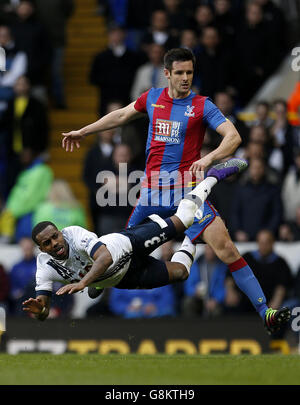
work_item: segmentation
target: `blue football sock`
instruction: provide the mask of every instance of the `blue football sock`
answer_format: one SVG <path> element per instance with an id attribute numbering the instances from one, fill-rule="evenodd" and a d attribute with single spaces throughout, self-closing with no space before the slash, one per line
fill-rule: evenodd
<path id="1" fill-rule="evenodd" d="M 235 262 L 229 265 L 229 269 L 237 286 L 245 293 L 261 317 L 264 319 L 265 313 L 268 308 L 266 304 L 266 299 L 261 287 L 257 279 L 254 275 L 251 269 L 247 263 L 242 257 Z"/>

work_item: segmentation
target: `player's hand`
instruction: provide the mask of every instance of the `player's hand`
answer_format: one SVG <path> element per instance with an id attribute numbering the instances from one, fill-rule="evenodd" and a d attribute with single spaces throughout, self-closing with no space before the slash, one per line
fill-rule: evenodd
<path id="1" fill-rule="evenodd" d="M 193 175 L 201 179 L 202 181 L 204 178 L 204 173 L 208 166 L 209 167 L 213 162 L 213 158 L 208 155 L 206 155 L 206 156 L 196 161 L 190 166 L 189 170 L 191 173 Z"/>
<path id="2" fill-rule="evenodd" d="M 31 314 L 37 315 L 41 314 L 42 310 L 43 310 L 44 306 L 43 302 L 39 299 L 29 298 L 29 299 L 25 301 L 22 303 L 23 307 L 23 310 L 26 312 L 33 313 Z"/>
<path id="3" fill-rule="evenodd" d="M 74 130 L 76 131 L 71 131 L 67 133 L 62 133 L 63 138 L 62 142 L 62 146 L 68 153 L 68 151 L 73 152 L 75 146 L 78 148 L 80 148 L 80 141 L 83 140 L 84 136 L 81 131 L 82 130 Z"/>
<path id="4" fill-rule="evenodd" d="M 56 292 L 56 295 L 73 294 L 77 292 L 82 291 L 86 286 L 82 282 L 78 282 L 78 283 L 69 284 L 62 287 Z"/>

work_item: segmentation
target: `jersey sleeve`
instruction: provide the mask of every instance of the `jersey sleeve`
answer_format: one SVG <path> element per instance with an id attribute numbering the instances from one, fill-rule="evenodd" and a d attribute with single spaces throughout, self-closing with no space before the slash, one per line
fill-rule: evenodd
<path id="1" fill-rule="evenodd" d="M 213 102 L 208 98 L 205 101 L 204 109 L 203 114 L 203 120 L 211 129 L 216 130 L 219 125 L 227 121 L 223 114 Z"/>
<path id="2" fill-rule="evenodd" d="M 36 285 L 35 289 L 36 293 L 36 296 L 40 295 L 44 295 L 51 296 L 53 288 L 53 280 L 52 273 L 51 269 L 49 269 L 47 264 L 42 262 L 44 261 L 42 259 L 39 255 L 37 258 Z"/>
<path id="3" fill-rule="evenodd" d="M 138 111 L 142 113 L 147 113 L 147 98 L 150 90 L 147 90 L 149 91 L 143 93 L 136 101 L 134 105 L 134 108 Z"/>
<path id="4" fill-rule="evenodd" d="M 85 251 L 93 260 L 93 256 L 95 252 L 103 243 L 101 242 L 96 234 L 78 226 L 72 226 L 74 227 L 69 227 L 69 231 L 71 231 L 71 237 L 75 245 L 76 249 L 83 251 Z"/>

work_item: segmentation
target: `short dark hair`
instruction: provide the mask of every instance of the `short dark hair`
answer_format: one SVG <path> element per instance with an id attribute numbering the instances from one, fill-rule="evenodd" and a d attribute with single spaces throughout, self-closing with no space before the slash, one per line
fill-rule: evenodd
<path id="1" fill-rule="evenodd" d="M 287 108 L 287 101 L 283 98 L 278 98 L 274 100 L 273 103 L 273 108 L 276 104 L 280 104 L 284 105 L 285 108 Z"/>
<path id="2" fill-rule="evenodd" d="M 188 49 L 184 48 L 175 48 L 171 49 L 165 54 L 164 59 L 164 66 L 167 70 L 171 71 L 172 69 L 173 62 L 182 61 L 187 61 L 191 60 L 193 63 L 193 67 L 195 67 L 196 60 L 194 55 L 193 52 Z"/>
<path id="3" fill-rule="evenodd" d="M 33 229 L 32 228 L 32 233 L 31 235 L 32 239 L 37 245 L 39 244 L 37 241 L 36 236 L 41 232 L 47 227 L 49 226 L 53 226 L 56 230 L 57 229 L 56 225 L 50 221 L 42 221 L 35 225 Z"/>
<path id="4" fill-rule="evenodd" d="M 270 107 L 270 103 L 264 100 L 261 100 L 256 103 L 256 107 L 261 106 L 263 106 L 267 109 L 271 108 Z"/>

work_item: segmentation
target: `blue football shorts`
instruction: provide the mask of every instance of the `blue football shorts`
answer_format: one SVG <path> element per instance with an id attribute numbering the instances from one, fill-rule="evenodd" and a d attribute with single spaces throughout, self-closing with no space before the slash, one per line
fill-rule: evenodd
<path id="1" fill-rule="evenodd" d="M 147 217 L 152 214 L 156 214 L 163 218 L 169 217 L 175 214 L 180 201 L 184 197 L 185 189 L 173 189 L 169 190 L 141 188 L 141 193 L 136 205 L 133 209 L 127 223 L 126 228 L 130 228 L 139 224 Z M 204 231 L 214 220 L 218 216 L 220 216 L 218 212 L 212 204 L 207 199 L 200 210 L 202 214 L 201 218 L 195 217 L 193 225 L 184 232 L 194 243 L 203 243 L 201 235 Z"/>

